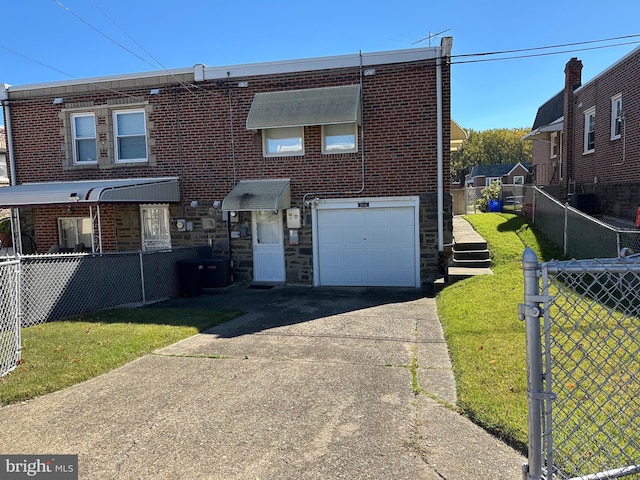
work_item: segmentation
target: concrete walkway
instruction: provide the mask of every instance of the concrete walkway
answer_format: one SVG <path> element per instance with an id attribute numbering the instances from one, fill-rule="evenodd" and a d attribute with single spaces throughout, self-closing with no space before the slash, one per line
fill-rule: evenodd
<path id="1" fill-rule="evenodd" d="M 451 409 L 456 399 L 452 370 L 433 298 L 425 298 L 417 290 L 325 289 L 286 286 L 262 291 L 237 286 L 188 299 L 174 299 L 162 304 L 171 307 L 241 308 L 248 313 L 240 318 L 156 352 L 109 373 L 73 387 L 24 403 L 0 408 L 0 451 L 4 454 L 79 454 L 79 470 L 81 479 L 460 479 L 520 479 L 523 457 Z M 417 382 L 423 391 L 415 392 L 411 386 Z M 415 365 L 415 381 L 410 366 Z"/>

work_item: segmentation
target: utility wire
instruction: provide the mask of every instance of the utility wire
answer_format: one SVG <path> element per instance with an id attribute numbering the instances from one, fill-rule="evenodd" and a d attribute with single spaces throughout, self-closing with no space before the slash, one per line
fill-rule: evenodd
<path id="1" fill-rule="evenodd" d="M 527 48 L 490 52 L 486 52 L 467 54 L 452 55 L 451 58 L 471 57 L 476 56 L 497 55 L 523 52 L 540 50 L 562 48 L 570 46 L 584 45 L 589 44 L 598 43 L 621 40 L 640 37 L 640 34 L 629 35 L 609 38 L 605 39 L 568 43 L 549 46 Z M 605 48 L 608 46 L 603 46 L 600 48 Z M 628 42 L 632 44 L 637 42 Z M 582 50 L 574 50 L 578 52 Z M 616 44 L 611 46 L 617 46 Z M 620 44 L 625 45 L 626 43 Z"/>
<path id="2" fill-rule="evenodd" d="M 175 78 L 178 83 L 188 91 L 193 94 L 188 85 L 179 79 L 170 71 L 156 58 L 148 51 L 138 42 L 126 31 L 110 16 L 102 9 L 92 0 L 87 0 L 104 16 L 117 28 L 124 34 L 137 46 L 157 64 L 162 70 L 166 72 L 174 78 Z"/>
<path id="3" fill-rule="evenodd" d="M 513 56 L 498 58 L 479 59 L 473 60 L 452 61 L 451 64 L 461 64 L 478 63 L 496 61 L 540 57 L 561 54 L 572 53 L 582 51 L 587 51 L 601 49 L 640 43 L 640 39 L 636 41 L 619 43 L 594 47 L 587 47 L 579 49 L 573 49 L 561 51 L 533 54 Z M 500 53 L 487 53 L 481 55 L 497 55 Z M 550 47 L 541 47 L 545 49 Z M 460 56 L 451 56 L 455 58 Z"/>
<path id="4" fill-rule="evenodd" d="M 114 44 L 126 51 L 140 60 L 156 68 L 158 67 L 147 60 L 120 43 L 107 35 L 92 25 L 63 4 L 58 0 L 51 0 L 56 4 L 63 9 L 80 21 Z"/>

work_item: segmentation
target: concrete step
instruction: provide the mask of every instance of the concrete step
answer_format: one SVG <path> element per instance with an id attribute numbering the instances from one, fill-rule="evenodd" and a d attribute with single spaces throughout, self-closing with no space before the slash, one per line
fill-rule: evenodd
<path id="1" fill-rule="evenodd" d="M 479 269 L 486 268 L 490 268 L 491 264 L 491 259 L 481 259 L 477 260 L 471 259 L 463 260 L 455 259 L 450 260 L 450 267 L 478 268 Z"/>
<path id="2" fill-rule="evenodd" d="M 480 238 L 476 240 L 457 241 L 459 240 L 455 239 L 453 248 L 457 251 L 476 250 L 486 250 L 488 247 L 487 242 Z"/>
<path id="3" fill-rule="evenodd" d="M 456 246 L 452 251 L 452 258 L 459 261 L 472 260 L 490 260 L 490 253 L 488 249 L 476 250 L 458 250 Z"/>
<path id="4" fill-rule="evenodd" d="M 493 273 L 490 268 L 472 268 L 464 267 L 448 266 L 448 284 L 452 284 L 458 281 L 478 275 L 492 275 Z"/>

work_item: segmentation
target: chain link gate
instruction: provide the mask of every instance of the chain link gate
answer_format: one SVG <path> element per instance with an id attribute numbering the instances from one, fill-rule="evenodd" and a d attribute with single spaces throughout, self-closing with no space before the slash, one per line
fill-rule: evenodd
<path id="1" fill-rule="evenodd" d="M 15 369 L 20 359 L 21 340 L 19 298 L 20 285 L 19 280 L 19 273 L 20 265 L 18 261 L 0 261 L 0 378 Z"/>
<path id="2" fill-rule="evenodd" d="M 525 292 L 524 301 L 519 308 L 520 319 L 525 320 L 527 343 L 527 380 L 529 419 L 529 448 L 528 461 L 523 470 L 523 479 L 571 480 L 594 480 L 620 478 L 640 479 L 640 340 L 640 256 L 595 260 L 555 261 L 539 264 L 534 252 L 527 248 L 523 256 Z"/>

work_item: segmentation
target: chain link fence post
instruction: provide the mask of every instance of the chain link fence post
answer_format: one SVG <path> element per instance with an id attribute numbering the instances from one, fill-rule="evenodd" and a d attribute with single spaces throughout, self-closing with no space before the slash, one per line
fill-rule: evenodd
<path id="1" fill-rule="evenodd" d="M 540 308 L 539 304 L 540 290 L 538 273 L 539 267 L 537 256 L 528 246 L 524 252 L 522 258 L 524 281 L 524 303 L 519 306 L 519 318 L 525 321 L 527 369 L 528 425 L 528 464 L 523 469 L 523 480 L 542 480 L 543 455 L 542 450 L 542 401 L 544 397 L 542 370 L 542 353 L 540 329 Z"/>

